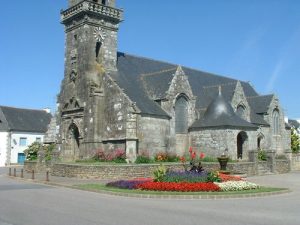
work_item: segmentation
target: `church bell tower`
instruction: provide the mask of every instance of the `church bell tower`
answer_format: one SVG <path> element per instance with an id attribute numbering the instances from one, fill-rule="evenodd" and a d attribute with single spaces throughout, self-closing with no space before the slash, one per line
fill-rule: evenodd
<path id="1" fill-rule="evenodd" d="M 101 142 L 102 118 L 104 95 L 101 85 L 103 78 L 106 73 L 113 73 L 117 71 L 116 65 L 117 61 L 117 35 L 119 24 L 122 20 L 123 11 L 116 8 L 115 0 L 69 0 L 68 9 L 61 11 L 61 22 L 65 27 L 65 64 L 64 77 L 58 97 L 58 114 L 59 132 L 58 143 L 62 159 L 66 161 L 72 161 L 77 159 L 89 157 L 89 151 L 98 147 Z"/>

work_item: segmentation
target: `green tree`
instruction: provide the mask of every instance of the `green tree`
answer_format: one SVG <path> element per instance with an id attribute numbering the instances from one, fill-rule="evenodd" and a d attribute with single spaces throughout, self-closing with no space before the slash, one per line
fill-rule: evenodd
<path id="1" fill-rule="evenodd" d="M 292 152 L 294 153 L 298 153 L 300 149 L 300 140 L 299 136 L 294 128 L 292 128 L 291 131 L 291 144 Z"/>

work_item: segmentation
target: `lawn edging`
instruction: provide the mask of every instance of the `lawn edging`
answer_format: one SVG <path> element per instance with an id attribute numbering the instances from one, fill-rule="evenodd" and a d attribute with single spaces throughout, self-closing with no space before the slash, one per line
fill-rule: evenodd
<path id="1" fill-rule="evenodd" d="M 115 196 L 130 197 L 136 198 L 157 199 L 187 199 L 185 200 L 194 199 L 219 199 L 242 198 L 251 198 L 271 196 L 283 194 L 291 192 L 291 190 L 286 188 L 279 188 L 261 187 L 267 191 L 258 192 L 251 190 L 232 192 L 164 192 L 146 191 L 134 190 L 130 190 L 114 188 L 108 188 L 103 185 L 99 185 L 99 188 L 84 188 L 85 185 L 73 185 L 71 188 L 77 189 L 85 191 L 89 191 L 98 193 L 107 194 Z"/>

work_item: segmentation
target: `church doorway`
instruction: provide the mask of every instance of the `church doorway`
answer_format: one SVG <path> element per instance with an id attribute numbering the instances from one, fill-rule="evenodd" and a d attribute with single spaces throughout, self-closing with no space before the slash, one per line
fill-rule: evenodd
<path id="1" fill-rule="evenodd" d="M 264 137 L 261 133 L 259 136 L 258 134 L 257 141 L 257 148 L 259 151 L 262 147 L 261 148 L 262 144 L 262 141 Z"/>
<path id="2" fill-rule="evenodd" d="M 246 132 L 243 131 L 241 132 L 237 135 L 237 159 L 242 159 L 243 157 L 243 153 L 245 149 L 245 142 L 247 141 L 248 137 L 246 133 Z"/>
<path id="3" fill-rule="evenodd" d="M 79 153 L 80 139 L 79 141 L 80 135 L 79 130 L 76 124 L 74 123 L 72 123 L 69 128 L 69 132 L 70 146 L 73 153 L 73 157 L 76 159 L 77 157 L 75 156 L 79 155 Z"/>

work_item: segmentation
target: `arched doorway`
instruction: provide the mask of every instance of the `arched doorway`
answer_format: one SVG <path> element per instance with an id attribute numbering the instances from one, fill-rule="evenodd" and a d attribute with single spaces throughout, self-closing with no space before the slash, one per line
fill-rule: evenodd
<path id="1" fill-rule="evenodd" d="M 241 132 L 237 135 L 237 159 L 242 159 L 243 157 L 243 153 L 245 149 L 244 150 L 245 146 L 245 142 L 247 141 L 248 136 L 247 136 L 246 132 L 243 131 Z"/>
<path id="2" fill-rule="evenodd" d="M 257 138 L 257 148 L 259 151 L 262 147 L 262 142 L 264 137 L 263 134 L 259 134 Z"/>
<path id="3" fill-rule="evenodd" d="M 69 127 L 68 134 L 69 132 L 70 146 L 73 153 L 73 158 L 76 159 L 79 154 L 80 138 L 80 133 L 78 128 L 76 124 L 74 123 L 72 123 Z"/>

